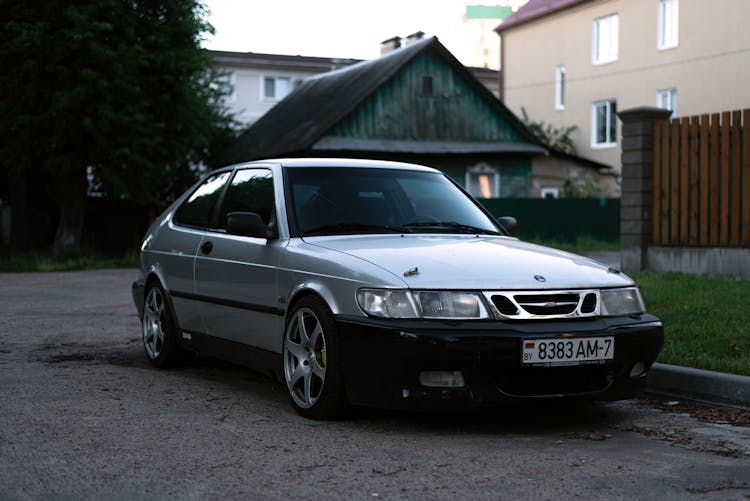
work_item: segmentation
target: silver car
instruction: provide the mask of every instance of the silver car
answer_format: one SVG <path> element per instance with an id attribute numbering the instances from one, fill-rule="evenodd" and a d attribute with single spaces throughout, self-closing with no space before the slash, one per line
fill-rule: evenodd
<path id="1" fill-rule="evenodd" d="M 640 388 L 664 341 L 660 319 L 646 313 L 643 300 L 633 281 L 619 271 L 583 257 L 519 241 L 511 235 L 515 222 L 511 217 L 497 220 L 453 181 L 436 169 L 403 163 L 342 159 L 292 159 L 251 162 L 215 170 L 183 195 L 152 224 L 141 246 L 140 275 L 133 285 L 133 295 L 141 320 L 145 354 L 156 367 L 167 367 L 196 352 L 228 359 L 274 375 L 284 382 L 293 408 L 304 416 L 322 419 L 341 415 L 351 405 L 420 409 L 458 408 L 539 399 L 628 397 Z"/>

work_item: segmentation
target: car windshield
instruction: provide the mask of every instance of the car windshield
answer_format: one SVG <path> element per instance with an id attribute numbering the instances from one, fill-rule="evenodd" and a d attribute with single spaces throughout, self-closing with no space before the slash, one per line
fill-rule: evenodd
<path id="1" fill-rule="evenodd" d="M 468 197 L 442 174 L 434 172 L 373 168 L 301 167 L 287 169 L 286 175 L 291 201 L 290 213 L 294 215 L 297 230 L 301 236 L 378 233 L 464 233 L 501 235 L 498 226 Z"/>

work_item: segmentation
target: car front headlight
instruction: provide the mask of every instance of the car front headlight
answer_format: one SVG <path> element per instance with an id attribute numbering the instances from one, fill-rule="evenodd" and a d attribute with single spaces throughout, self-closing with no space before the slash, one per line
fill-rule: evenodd
<path id="1" fill-rule="evenodd" d="M 640 293 L 637 287 L 627 287 L 629 288 L 611 289 L 605 289 L 601 290 L 601 314 L 604 316 L 619 316 L 638 315 L 645 312 L 645 306 Z"/>
<path id="2" fill-rule="evenodd" d="M 360 289 L 357 294 L 357 298 L 360 306 L 364 311 L 373 316 L 391 318 L 418 318 L 417 307 L 410 292 L 405 290 Z"/>
<path id="3" fill-rule="evenodd" d="M 357 294 L 358 303 L 365 312 L 373 316 L 388 318 L 460 319 L 487 319 L 489 315 L 480 294 L 469 292 L 435 291 L 420 291 L 377 289 L 360 289 Z"/>

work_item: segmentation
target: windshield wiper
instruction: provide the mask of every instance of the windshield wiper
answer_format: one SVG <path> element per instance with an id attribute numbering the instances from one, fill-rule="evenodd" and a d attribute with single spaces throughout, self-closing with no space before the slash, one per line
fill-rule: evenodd
<path id="1" fill-rule="evenodd" d="M 302 231 L 303 236 L 307 236 L 333 234 L 348 234 L 371 233 L 408 233 L 412 232 L 408 228 L 397 226 L 371 224 L 351 222 L 342 222 L 340 223 L 328 224 Z"/>
<path id="2" fill-rule="evenodd" d="M 408 228 L 442 229 L 459 230 L 463 233 L 469 233 L 495 235 L 505 235 L 498 231 L 473 226 L 460 223 L 453 221 L 419 221 L 405 224 L 404 226 Z"/>

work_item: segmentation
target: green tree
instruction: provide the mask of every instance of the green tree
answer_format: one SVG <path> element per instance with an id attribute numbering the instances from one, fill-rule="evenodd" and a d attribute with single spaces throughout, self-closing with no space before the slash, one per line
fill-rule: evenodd
<path id="1" fill-rule="evenodd" d="M 566 198 L 598 198 L 603 196 L 604 192 L 604 187 L 596 181 L 591 179 L 571 178 L 565 179 L 563 189 Z"/>
<path id="2" fill-rule="evenodd" d="M 525 109 L 522 106 L 522 121 L 531 132 L 541 141 L 547 146 L 567 154 L 575 155 L 576 151 L 574 142 L 571 136 L 577 129 L 575 125 L 564 127 L 555 127 L 550 124 L 546 124 L 542 121 L 537 122 L 532 120 L 528 115 Z"/>
<path id="3" fill-rule="evenodd" d="M 30 192 L 42 193 L 56 201 L 60 214 L 54 245 L 59 251 L 80 246 L 89 181 L 86 176 L 92 174 L 108 196 L 132 199 L 141 205 L 163 205 L 196 176 L 192 167 L 210 157 L 212 146 L 232 132 L 232 121 L 221 104 L 223 88 L 217 84 L 210 54 L 199 47 L 203 36 L 214 29 L 206 22 L 206 8 L 197 0 L 41 0 L 33 2 L 1 2 L 0 51 L 4 75 L 0 82 L 0 163 L 9 181 L 15 248 L 23 248 L 27 224 L 26 201 Z"/>

